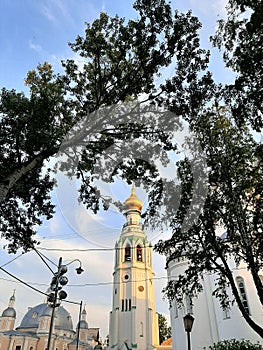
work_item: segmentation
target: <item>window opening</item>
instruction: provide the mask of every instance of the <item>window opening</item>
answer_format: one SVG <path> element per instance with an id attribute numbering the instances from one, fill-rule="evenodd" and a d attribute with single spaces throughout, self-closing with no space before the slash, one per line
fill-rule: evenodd
<path id="1" fill-rule="evenodd" d="M 223 319 L 230 319 L 230 309 L 226 307 L 226 308 L 223 309 Z"/>
<path id="2" fill-rule="evenodd" d="M 142 247 L 139 245 L 137 245 L 137 259 L 138 261 L 142 261 Z"/>
<path id="3" fill-rule="evenodd" d="M 193 312 L 193 306 L 191 298 L 187 295 L 186 296 L 186 312 L 187 314 L 191 314 L 192 316 Z"/>
<path id="4" fill-rule="evenodd" d="M 125 250 L 125 261 L 131 261 L 131 249 L 130 245 L 126 245 Z"/>
<path id="5" fill-rule="evenodd" d="M 237 279 L 236 279 L 240 295 L 242 303 L 244 307 L 246 312 L 249 314 L 250 314 L 248 303 L 247 296 L 246 292 L 245 287 L 244 281 L 242 277 L 237 277 Z"/>
<path id="6" fill-rule="evenodd" d="M 124 311 L 124 299 L 122 299 L 122 304 L 121 311 Z"/>
<path id="7" fill-rule="evenodd" d="M 143 337 L 143 322 L 140 322 L 140 337 Z"/>

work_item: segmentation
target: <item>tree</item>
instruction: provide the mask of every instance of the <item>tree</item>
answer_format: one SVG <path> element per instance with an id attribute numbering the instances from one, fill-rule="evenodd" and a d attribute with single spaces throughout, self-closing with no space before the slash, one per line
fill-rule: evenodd
<path id="1" fill-rule="evenodd" d="M 157 251 L 166 255 L 168 260 L 176 258 L 183 254 L 189 263 L 185 274 L 169 284 L 165 290 L 167 297 L 181 303 L 185 294 L 194 297 L 202 290 L 202 276 L 206 273 L 214 273 L 218 276 L 217 285 L 214 295 L 219 298 L 223 308 L 229 307 L 231 301 L 226 294 L 226 287 L 230 286 L 233 298 L 245 319 L 254 331 L 263 337 L 263 328 L 250 317 L 245 309 L 232 276 L 229 259 L 233 258 L 237 265 L 242 261 L 247 264 L 247 268 L 252 276 L 259 300 L 263 305 L 263 287 L 259 275 L 263 266 L 262 247 L 262 153 L 262 145 L 255 141 L 251 129 L 259 131 L 262 127 L 262 23 L 259 19 L 262 12 L 262 2 L 228 0 L 228 18 L 219 22 L 219 29 L 212 42 L 217 46 L 224 49 L 224 61 L 237 74 L 234 84 L 220 85 L 212 89 L 211 102 L 214 98 L 213 108 L 205 104 L 200 108 L 188 109 L 185 118 L 195 132 L 204 150 L 207 163 L 208 191 L 204 207 L 198 209 L 203 212 L 188 231 L 182 229 L 188 221 L 191 225 L 192 219 L 189 210 L 190 204 L 193 199 L 193 174 L 188 159 L 178 162 L 178 172 L 181 182 L 182 195 L 179 208 L 173 216 L 169 213 L 172 238 L 167 241 L 160 241 L 156 247 Z M 168 96 L 172 111 L 177 111 L 181 101 L 176 93 Z M 223 238 L 218 235 L 216 230 L 218 226 L 224 227 L 226 233 Z"/>
<path id="2" fill-rule="evenodd" d="M 193 179 L 188 160 L 178 162 L 179 175 L 182 182 L 183 192 L 179 208 L 171 219 L 171 227 L 173 234 L 170 240 L 158 242 L 156 247 L 157 251 L 166 255 L 168 260 L 177 258 L 182 255 L 188 260 L 187 270 L 175 280 L 169 283 L 165 292 L 169 299 L 176 299 L 178 303 L 182 304 L 184 296 L 195 297 L 202 289 L 201 279 L 205 273 L 214 273 L 218 276 L 217 287 L 213 294 L 220 299 L 221 304 L 224 309 L 230 306 L 231 299 L 226 293 L 226 286 L 230 286 L 233 297 L 246 321 L 259 335 L 263 336 L 262 326 L 255 323 L 244 306 L 233 277 L 229 261 L 231 257 L 238 266 L 241 261 L 245 263 L 253 278 L 254 284 L 257 290 L 259 300 L 263 305 L 263 288 L 259 273 L 263 266 L 262 245 L 262 237 L 263 223 L 261 214 L 263 209 L 262 194 L 262 183 L 263 179 L 262 164 L 262 154 L 258 145 L 246 127 L 239 127 L 235 124 L 234 119 L 225 109 L 215 107 L 196 119 L 194 126 L 206 155 L 208 178 L 208 191 L 204 206 L 199 217 L 188 230 L 181 229 L 186 222 L 192 220 L 187 211 L 192 200 L 193 186 Z M 226 233 L 223 238 L 217 234 L 217 227 L 223 227 Z M 202 176 L 198 181 L 203 181 Z"/>
<path id="3" fill-rule="evenodd" d="M 103 12 L 91 25 L 86 23 L 85 37 L 79 37 L 69 46 L 84 60 L 79 64 L 71 59 L 63 62 L 64 74 L 56 75 L 49 64 L 44 64 L 29 72 L 26 81 L 30 91 L 29 96 L 2 88 L 0 104 L 0 136 L 2 147 L 0 152 L 1 168 L 0 189 L 1 235 L 9 240 L 8 250 L 14 252 L 20 247 L 31 250 L 34 240 L 35 225 L 39 225 L 43 216 L 50 218 L 54 210 L 50 196 L 54 183 L 47 161 L 56 155 L 59 150 L 67 154 L 67 162 L 57 165 L 70 176 L 75 176 L 81 180 L 80 198 L 88 208 L 96 212 L 103 206 L 109 206 L 108 199 L 102 197 L 93 180 L 97 177 L 110 183 L 117 175 L 130 181 L 134 179 L 143 182 L 149 194 L 148 222 L 158 223 L 165 221 L 173 232 L 172 238 L 166 242 L 159 242 L 156 249 L 173 259 L 183 252 L 190 263 L 186 273 L 166 288 L 168 297 L 182 299 L 183 294 L 196 295 L 201 289 L 200 279 L 205 272 L 213 272 L 219 274 L 218 289 L 214 292 L 221 300 L 223 307 L 229 303 L 224 292 L 224 286 L 229 283 L 234 297 L 246 321 L 258 334 L 263 335 L 262 327 L 256 324 L 247 313 L 240 298 L 228 264 L 230 255 L 237 264 L 243 259 L 251 273 L 261 301 L 263 297 L 262 284 L 257 273 L 262 267 L 262 145 L 257 144 L 250 133 L 252 127 L 257 131 L 261 126 L 262 102 L 260 53 L 254 44 L 254 39 L 260 44 L 262 23 L 260 19 L 261 2 L 229 0 L 230 11 L 227 21 L 222 23 L 222 38 L 219 33 L 214 43 L 225 45 L 226 50 L 225 61 L 238 75 L 234 85 L 217 86 L 207 68 L 209 61 L 209 53 L 201 49 L 198 34 L 201 24 L 190 12 L 185 14 L 173 13 L 169 4 L 162 0 L 138 0 L 133 4 L 138 14 L 138 19 L 126 21 L 118 16 L 111 18 Z M 186 157 L 177 162 L 180 186 L 175 182 L 166 183 L 151 162 L 145 162 L 143 158 L 135 159 L 128 154 L 118 162 L 117 149 L 122 149 L 129 140 L 136 140 L 138 149 L 142 149 L 147 140 L 152 149 L 151 158 L 167 164 L 167 151 L 175 149 L 172 123 L 165 125 L 167 130 L 163 132 L 161 118 L 154 118 L 148 126 L 145 119 L 139 119 L 129 110 L 123 122 L 113 123 L 112 114 L 121 111 L 123 102 L 133 100 L 141 93 L 153 107 L 162 106 L 187 122 L 203 149 L 207 164 L 207 169 L 198 168 L 200 162 L 193 139 L 189 138 L 188 147 L 193 151 L 195 166 L 200 176 L 193 181 L 193 162 Z M 236 15 L 238 8 L 243 12 L 247 8 L 251 9 L 250 21 L 239 20 Z M 225 239 L 218 237 L 215 230 L 218 224 L 224 226 L 227 232 Z M 253 51 L 251 68 L 245 65 L 248 47 Z M 178 211 L 174 210 L 175 197 L 181 193 Z M 165 68 L 169 68 L 174 73 L 165 78 Z M 201 215 L 193 221 L 193 212 L 199 210 Z M 111 157 L 105 161 L 104 154 L 109 148 Z M 208 177 L 204 193 L 204 175 Z M 112 162 L 116 165 L 113 171 L 109 170 Z M 202 198 L 201 202 L 196 201 L 196 195 Z M 100 117 L 101 108 L 106 112 Z M 160 147 L 152 147 L 156 142 Z M 165 211 L 158 210 L 162 205 Z"/>
<path id="4" fill-rule="evenodd" d="M 171 327 L 167 325 L 167 320 L 165 316 L 159 313 L 158 312 L 158 316 L 159 334 L 159 340 L 160 344 L 165 340 L 171 337 Z"/>
<path id="5" fill-rule="evenodd" d="M 216 35 L 212 39 L 214 45 L 219 48 L 224 50 L 223 57 L 227 67 L 231 68 L 237 75 L 233 84 L 223 86 L 222 95 L 225 104 L 228 105 L 238 125 L 246 123 L 249 123 L 251 127 L 260 132 L 263 126 L 262 108 L 263 94 L 262 86 L 263 86 L 262 62 L 263 58 L 262 50 L 263 42 L 263 25 L 261 20 L 263 11 L 262 1 L 252 0 L 229 0 L 227 7 L 227 19 L 219 21 L 218 29 Z"/>
<path id="6" fill-rule="evenodd" d="M 199 21 L 188 12 L 187 14 L 172 13 L 169 5 L 163 0 L 156 0 L 150 4 L 145 0 L 136 0 L 134 7 L 138 13 L 138 19 L 126 21 L 118 16 L 111 18 L 105 13 L 101 13 L 100 17 L 91 24 L 86 24 L 85 36 L 76 38 L 76 42 L 69 45 L 82 59 L 81 65 L 71 59 L 63 62 L 64 74 L 55 74 L 48 63 L 44 63 L 28 73 L 26 83 L 29 88 L 29 96 L 3 88 L 0 97 L 0 135 L 1 143 L 0 160 L 1 168 L 0 189 L 1 235 L 9 241 L 8 248 L 9 252 L 14 252 L 22 246 L 25 250 L 31 249 L 36 242 L 34 236 L 36 228 L 44 217 L 49 219 L 55 210 L 49 195 L 55 183 L 48 162 L 60 151 L 69 153 L 68 159 L 72 159 L 78 153 L 78 162 L 75 176 L 81 179 L 80 197 L 87 207 L 95 212 L 103 205 L 107 207 L 107 199 L 101 197 L 99 192 L 93 183 L 96 162 L 100 161 L 104 151 L 113 145 L 120 145 L 131 139 L 160 141 L 166 152 L 173 148 L 171 137 L 157 128 L 151 129 L 138 120 L 128 118 L 124 124 L 115 125 L 107 124 L 107 119 L 95 132 L 90 128 L 86 133 L 93 136 L 85 140 L 85 146 L 80 153 L 76 146 L 82 146 L 83 142 L 76 137 L 66 139 L 74 126 L 85 119 L 86 127 L 94 124 L 98 116 L 97 111 L 104 106 L 118 105 L 143 93 L 151 101 L 161 105 L 164 100 L 161 95 L 169 88 L 165 83 L 156 84 L 155 78 L 168 66 L 179 65 L 174 77 L 182 84 L 186 82 L 194 87 L 200 82 L 199 94 L 202 89 L 206 91 L 205 80 L 199 77 L 208 64 L 208 54 L 199 48 L 199 40 L 197 32 L 200 27 Z M 147 182 L 146 169 L 150 178 L 155 178 L 156 170 L 141 160 L 124 159 L 113 174 L 108 175 L 107 181 L 113 181 L 113 176 L 118 174 L 130 180 L 136 178 L 144 177 Z M 69 165 L 64 163 L 60 167 L 72 176 Z M 187 101 L 191 98 L 180 96 L 187 109 Z"/>
<path id="7" fill-rule="evenodd" d="M 263 347 L 259 344 L 253 344 L 249 341 L 247 340 L 243 340 L 239 341 L 234 339 L 230 340 L 225 340 L 217 343 L 212 346 L 209 347 L 209 349 L 214 350 L 261 350 L 262 348 Z"/>

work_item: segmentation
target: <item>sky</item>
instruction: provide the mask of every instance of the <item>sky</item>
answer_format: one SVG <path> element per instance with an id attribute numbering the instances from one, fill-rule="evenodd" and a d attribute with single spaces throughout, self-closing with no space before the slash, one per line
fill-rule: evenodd
<path id="1" fill-rule="evenodd" d="M 108 335 L 108 325 L 112 299 L 112 278 L 114 255 L 113 247 L 120 234 L 121 227 L 126 220 L 114 207 L 106 213 L 95 215 L 89 214 L 83 206 L 77 204 L 76 191 L 76 184 L 62 177 L 59 179 L 60 187 L 53 192 L 52 197 L 56 207 L 56 214 L 52 220 L 44 222 L 38 229 L 39 252 L 43 254 L 54 272 L 60 256 L 68 266 L 69 283 L 65 288 L 68 294 L 67 300 L 76 302 L 78 304 L 66 303 L 62 304 L 72 313 L 74 326 L 77 322 L 80 300 L 86 305 L 87 319 L 90 327 L 100 327 L 102 337 Z M 27 72 L 45 61 L 51 63 L 55 71 L 59 72 L 61 60 L 75 57 L 67 43 L 73 42 L 76 36 L 84 34 L 85 22 L 92 22 L 102 10 L 113 16 L 117 13 L 120 17 L 133 18 L 136 14 L 132 8 L 132 1 L 124 0 L 0 0 L 0 79 L 1 87 L 27 92 L 24 82 Z M 28 308 L 43 303 L 45 292 L 51 280 L 51 272 L 35 252 L 24 254 L 8 255 L 3 248 L 5 243 L 2 239 L 1 244 L 0 266 L 4 267 L 7 271 L 41 292 L 34 290 L 0 270 L 0 314 L 7 306 L 9 298 L 15 288 L 16 294 L 17 327 Z M 215 32 L 216 20 L 224 16 L 225 0 L 171 0 L 172 6 L 182 11 L 190 9 L 197 15 L 203 24 L 201 35 L 201 42 L 204 47 L 212 49 L 212 62 L 210 67 L 216 79 L 222 81 L 231 80 L 232 76 L 219 59 L 219 54 L 206 39 Z M 167 282 L 164 258 L 154 253 L 156 311 L 168 315 L 168 302 L 164 301 L 161 291 Z M 130 187 L 121 182 L 116 186 L 108 186 L 106 190 L 115 198 L 123 201 L 130 195 Z M 148 238 L 153 244 L 165 236 L 157 232 L 147 232 Z M 75 259 L 79 259 L 85 272 L 81 275 L 76 275 L 74 270 L 79 264 Z M 146 195 L 139 188 L 136 193 L 143 201 Z"/>

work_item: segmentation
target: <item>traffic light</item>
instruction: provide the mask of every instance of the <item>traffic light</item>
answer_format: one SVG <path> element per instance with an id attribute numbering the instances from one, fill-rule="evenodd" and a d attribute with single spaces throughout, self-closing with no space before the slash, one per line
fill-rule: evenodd
<path id="1" fill-rule="evenodd" d="M 68 278 L 64 275 L 67 271 L 67 266 L 65 265 L 59 265 L 58 270 L 54 275 L 52 278 L 50 286 L 51 291 L 52 291 L 48 296 L 47 300 L 50 306 L 55 307 L 59 306 L 61 302 L 61 300 L 65 299 L 67 297 L 67 293 L 63 290 L 62 291 L 62 286 L 66 285 L 68 282 Z"/>

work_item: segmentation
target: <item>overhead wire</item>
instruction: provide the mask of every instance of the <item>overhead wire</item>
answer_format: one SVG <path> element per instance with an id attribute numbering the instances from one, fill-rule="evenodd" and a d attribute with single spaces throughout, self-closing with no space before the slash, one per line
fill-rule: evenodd
<path id="1" fill-rule="evenodd" d="M 15 257 L 1 266 L 2 267 L 6 266 L 12 262 L 19 258 L 23 255 L 25 254 L 23 253 L 21 253 L 21 254 Z"/>
<path id="2" fill-rule="evenodd" d="M 143 279 L 136 280 L 132 280 L 116 282 L 110 281 L 112 282 L 96 282 L 92 283 L 74 284 L 67 284 L 67 287 L 82 287 L 91 286 L 112 285 L 117 284 L 119 285 L 129 283 L 139 283 L 154 280 L 160 280 L 164 279 L 166 280 L 169 278 L 166 276 L 162 276 L 156 277 L 155 275 L 155 277 Z M 1 268 L 0 269 L 2 270 L 6 273 L 20 282 L 29 286 L 31 285 L 42 286 L 46 286 L 49 284 L 45 283 L 29 282 L 20 281 L 19 278 L 18 278 L 7 271 Z M 5 280 L 12 282 L 14 282 L 12 280 L 8 280 L 3 278 L 0 278 L 0 279 Z M 171 276 L 172 278 L 176 278 L 178 276 Z M 42 292 L 41 291 L 42 294 L 47 295 L 46 293 Z"/>
<path id="3" fill-rule="evenodd" d="M 76 248 L 72 249 L 68 248 L 54 248 L 38 247 L 38 250 L 50 251 L 54 251 L 71 252 L 82 252 L 101 251 L 110 251 L 121 250 L 125 250 L 125 247 L 104 248 L 86 248 L 82 249 Z M 150 246 L 143 246 L 143 245 L 139 247 L 143 249 L 149 248 L 153 248 Z M 130 246 L 130 249 L 137 249 L 137 246 L 135 247 Z"/>
<path id="4" fill-rule="evenodd" d="M 46 296 L 49 296 L 49 294 L 45 293 L 29 284 L 29 283 L 24 281 L 11 273 L 4 269 L 5 268 L 0 267 L 0 271 L 1 270 L 16 280 L 34 291 Z M 81 304 L 78 302 L 76 302 L 68 300 L 62 300 L 65 302 L 73 304 Z"/>
<path id="5" fill-rule="evenodd" d="M 53 271 L 45 260 L 46 259 L 51 263 L 57 266 L 55 263 L 42 253 L 37 250 L 60 251 L 109 251 L 125 249 L 125 248 L 116 247 L 114 248 L 98 248 L 76 249 L 63 249 L 43 248 L 39 247 L 38 249 L 34 248 L 34 250 L 41 259 L 52 273 L 54 275 Z M 34 287 L 33 285 L 46 286 L 48 284 L 40 283 L 26 282 L 16 276 L 5 269 L 3 267 L 9 264 L 23 255 L 25 254 L 23 253 L 18 256 L 12 259 L 0 267 L 0 271 L 1 270 L 20 283 L 30 288 L 36 292 L 46 296 L 48 296 L 48 294 Z M 73 285 L 69 284 L 68 287 L 81 287 L 94 286 L 113 285 L 114 282 L 98 282 L 94 283 L 90 283 L 78 284 Z M 115 281 L 115 284 L 131 283 L 145 282 L 149 280 L 154 280 L 167 279 L 167 276 L 163 276 L 159 277 L 155 277 L 144 279 L 132 281 L 123 281 L 117 282 Z M 68 303 L 79 304 L 79 303 L 73 301 L 63 300 Z M 136 249 L 138 247 L 129 247 L 132 249 Z M 146 248 L 145 246 L 140 248 Z M 0 278 L 4 280 L 6 279 Z"/>

